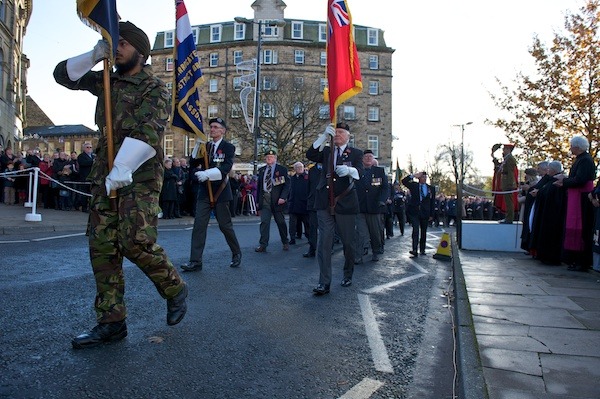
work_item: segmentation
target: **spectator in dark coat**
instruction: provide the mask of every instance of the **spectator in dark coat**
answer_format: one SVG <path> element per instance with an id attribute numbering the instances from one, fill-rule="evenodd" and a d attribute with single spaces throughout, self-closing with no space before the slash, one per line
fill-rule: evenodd
<path id="1" fill-rule="evenodd" d="M 295 238 L 302 239 L 302 225 L 304 228 L 305 236 L 309 238 L 309 218 L 307 204 L 309 189 L 308 173 L 306 173 L 302 162 L 297 162 L 293 165 L 295 173 L 290 179 L 290 188 L 288 202 L 290 245 L 296 244 Z"/>
<path id="2" fill-rule="evenodd" d="M 164 162 L 164 171 L 163 184 L 160 196 L 161 206 L 163 213 L 163 219 L 171 219 L 175 218 L 175 204 L 177 200 L 177 177 L 172 168 L 173 163 L 171 159 L 166 159 Z"/>

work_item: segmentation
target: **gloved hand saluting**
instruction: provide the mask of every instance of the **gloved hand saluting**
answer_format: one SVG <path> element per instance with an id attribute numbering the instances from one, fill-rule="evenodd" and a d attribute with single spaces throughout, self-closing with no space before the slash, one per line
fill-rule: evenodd
<path id="1" fill-rule="evenodd" d="M 93 68 L 96 64 L 104 59 L 109 59 L 111 56 L 109 43 L 105 40 L 99 40 L 92 50 L 86 53 L 68 59 L 66 64 L 67 74 L 72 81 L 77 81 L 84 75 Z"/>
<path id="2" fill-rule="evenodd" d="M 326 143 L 330 138 L 335 136 L 335 128 L 333 124 L 329 124 L 326 128 L 325 130 L 317 139 L 313 144 L 313 148 L 317 149 L 318 147 L 320 152 L 321 151 L 322 151 Z"/>

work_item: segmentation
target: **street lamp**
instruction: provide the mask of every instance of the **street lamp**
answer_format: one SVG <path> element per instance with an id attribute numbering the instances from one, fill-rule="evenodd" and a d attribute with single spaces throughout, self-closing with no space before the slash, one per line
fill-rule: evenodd
<path id="1" fill-rule="evenodd" d="M 456 191 L 457 191 L 457 209 L 456 228 L 458 248 L 462 249 L 462 233 L 463 199 L 463 195 L 462 188 L 464 183 L 465 169 L 464 163 L 465 159 L 464 150 L 464 134 L 465 126 L 472 125 L 474 122 L 469 122 L 452 126 L 461 128 L 461 139 L 460 170 L 458 178 L 459 178 Z"/>
<path id="2" fill-rule="evenodd" d="M 253 112 L 253 137 L 254 141 L 253 162 L 253 174 L 257 175 L 258 157 L 258 139 L 260 135 L 260 128 L 259 124 L 260 122 L 260 80 L 261 58 L 261 49 L 263 29 L 263 25 L 281 27 L 285 26 L 285 21 L 281 20 L 273 20 L 264 22 L 261 20 L 256 21 L 241 17 L 235 17 L 233 21 L 240 23 L 258 25 L 257 44 L 257 51 L 255 77 L 255 93 Z"/>

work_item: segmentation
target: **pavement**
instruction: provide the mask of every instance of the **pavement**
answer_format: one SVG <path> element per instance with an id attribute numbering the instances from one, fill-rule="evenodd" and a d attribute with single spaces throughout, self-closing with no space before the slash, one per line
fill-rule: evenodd
<path id="1" fill-rule="evenodd" d="M 459 250 L 452 239 L 452 259 L 454 274 L 454 311 L 456 330 L 458 374 L 458 398 L 473 399 L 537 399 L 600 398 L 600 273 L 595 271 L 583 272 L 568 271 L 565 266 L 546 266 L 523 253 Z M 85 231 L 88 215 L 80 211 L 63 211 L 26 208 L 21 205 L 8 206 L 0 203 L 0 241 L 7 241 L 27 232 Z M 179 226 L 192 227 L 193 218 L 188 216 L 180 219 L 159 219 L 159 228 Z M 257 216 L 234 217 L 234 223 L 260 221 Z"/>

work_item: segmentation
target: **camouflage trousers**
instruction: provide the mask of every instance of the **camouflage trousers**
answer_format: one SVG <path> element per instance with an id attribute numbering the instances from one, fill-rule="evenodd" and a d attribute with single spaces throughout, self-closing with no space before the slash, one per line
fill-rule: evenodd
<path id="1" fill-rule="evenodd" d="M 103 185 L 92 187 L 93 196 L 90 203 L 90 215 L 88 228 L 89 242 L 89 252 L 97 290 L 94 304 L 98 323 L 114 322 L 124 320 L 127 316 L 124 298 L 125 284 L 122 265 L 124 257 L 139 267 L 142 272 L 153 282 L 159 294 L 166 299 L 175 297 L 183 287 L 183 281 L 162 247 L 157 244 L 157 230 L 159 193 L 140 184 L 134 184 L 120 190 L 117 200 L 117 211 L 111 210 L 109 199 L 105 194 Z"/>

